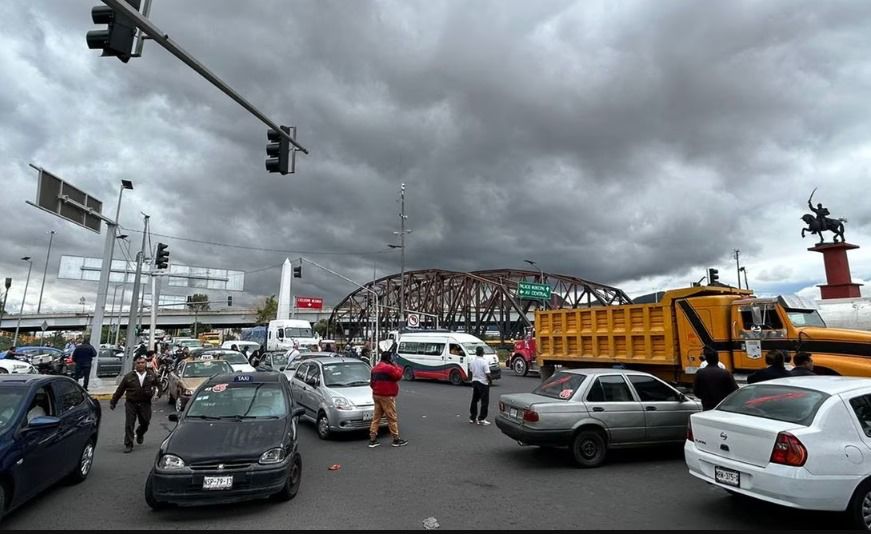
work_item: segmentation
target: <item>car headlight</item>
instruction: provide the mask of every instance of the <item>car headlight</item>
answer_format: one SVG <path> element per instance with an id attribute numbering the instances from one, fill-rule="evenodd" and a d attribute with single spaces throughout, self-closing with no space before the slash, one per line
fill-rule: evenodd
<path id="1" fill-rule="evenodd" d="M 183 469 L 185 465 L 184 461 L 180 457 L 170 454 L 166 454 L 161 457 L 158 466 L 161 469 L 170 470 Z"/>
<path id="2" fill-rule="evenodd" d="M 184 391 L 184 395 L 187 396 L 191 396 L 193 395 L 193 391 L 189 389 L 185 389 Z"/>
<path id="3" fill-rule="evenodd" d="M 344 397 L 338 396 L 333 398 L 333 403 L 336 408 L 342 410 L 351 410 L 357 407 L 348 399 Z"/>
<path id="4" fill-rule="evenodd" d="M 284 449 L 279 447 L 280 448 L 273 448 L 268 450 L 261 455 L 259 462 L 262 465 L 276 464 L 281 462 L 286 458 L 286 453 Z"/>

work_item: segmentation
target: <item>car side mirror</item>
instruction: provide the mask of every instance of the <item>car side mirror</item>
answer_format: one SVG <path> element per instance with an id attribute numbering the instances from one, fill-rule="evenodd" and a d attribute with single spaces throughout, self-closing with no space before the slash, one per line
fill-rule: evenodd
<path id="1" fill-rule="evenodd" d="M 292 412 L 292 417 L 295 418 L 302 416 L 305 412 L 305 409 L 301 407 L 296 407 Z"/>
<path id="2" fill-rule="evenodd" d="M 288 368 L 284 366 L 283 366 L 278 369 L 281 371 L 283 371 Z"/>
<path id="3" fill-rule="evenodd" d="M 686 394 L 680 393 L 679 396 L 679 401 L 682 402 L 687 402 L 689 399 Z"/>
<path id="4" fill-rule="evenodd" d="M 38 416 L 29 421 L 24 430 L 32 430 L 50 428 L 54 427 L 59 426 L 60 422 L 60 418 L 53 416 Z"/>
<path id="5" fill-rule="evenodd" d="M 179 417 L 178 413 L 172 413 L 168 415 L 168 419 L 173 422 L 177 422 L 179 421 Z"/>

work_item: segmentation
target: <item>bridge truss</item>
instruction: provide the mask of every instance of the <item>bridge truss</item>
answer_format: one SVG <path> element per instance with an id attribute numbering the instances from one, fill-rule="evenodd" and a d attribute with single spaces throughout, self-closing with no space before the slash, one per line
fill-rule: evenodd
<path id="1" fill-rule="evenodd" d="M 405 272 L 405 313 L 418 313 L 421 328 L 444 328 L 464 331 L 483 338 L 485 332 L 495 333 L 501 340 L 522 337 L 530 323 L 528 316 L 545 303 L 541 301 L 519 299 L 516 295 L 519 282 L 547 283 L 552 289 L 552 297 L 547 307 L 571 308 L 614 305 L 631 303 L 631 299 L 620 289 L 571 276 L 522 270 L 491 270 L 464 272 L 430 269 Z M 370 337 L 375 325 L 374 300 L 372 292 L 377 293 L 381 312 L 378 317 L 381 333 L 406 323 L 398 316 L 402 281 L 398 273 L 374 281 L 346 296 L 334 309 L 329 320 L 331 332 L 339 332 L 349 339 Z"/>

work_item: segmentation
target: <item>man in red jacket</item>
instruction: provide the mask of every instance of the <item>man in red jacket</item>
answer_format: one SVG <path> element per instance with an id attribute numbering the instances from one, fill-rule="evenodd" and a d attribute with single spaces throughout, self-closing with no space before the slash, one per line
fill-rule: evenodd
<path id="1" fill-rule="evenodd" d="M 395 399 L 399 391 L 398 381 L 402 379 L 403 369 L 391 363 L 394 343 L 390 348 L 382 351 L 379 363 L 372 368 L 370 386 L 373 390 L 374 410 L 372 421 L 370 427 L 370 441 L 368 446 L 372 448 L 380 446 L 377 437 L 382 416 L 387 417 L 389 430 L 393 438 L 392 447 L 404 447 L 408 442 L 400 437 Z"/>

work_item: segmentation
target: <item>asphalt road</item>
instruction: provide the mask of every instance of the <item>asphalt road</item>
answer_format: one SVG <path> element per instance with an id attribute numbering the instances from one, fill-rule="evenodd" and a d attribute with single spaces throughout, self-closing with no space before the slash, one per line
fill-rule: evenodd
<path id="1" fill-rule="evenodd" d="M 3 529 L 128 529 L 132 528 L 193 529 L 424 529 L 424 520 L 434 517 L 442 529 L 827 529 L 847 528 L 847 523 L 840 514 L 805 512 L 737 498 L 688 475 L 680 448 L 625 451 L 611 454 L 607 463 L 598 469 L 574 468 L 567 451 L 518 446 L 493 425 L 486 427 L 467 424 L 471 388 L 440 383 L 402 381 L 399 402 L 401 434 L 411 443 L 402 449 L 388 446 L 389 436 L 382 436 L 382 447 L 368 449 L 366 432 L 327 441 L 319 440 L 312 425 L 302 424 L 300 449 L 303 457 L 303 479 L 299 495 L 289 503 L 258 502 L 152 512 L 143 499 L 145 480 L 159 445 L 174 424 L 165 419 L 171 408 L 164 402 L 158 402 L 146 441 L 131 454 L 123 454 L 123 410 L 109 411 L 106 403 L 95 465 L 88 480 L 77 486 L 57 486 L 3 519 Z M 530 391 L 539 380 L 505 375 L 491 390 L 490 408 L 495 411 L 500 393 Z M 333 463 L 342 465 L 340 470 L 328 470 Z"/>

